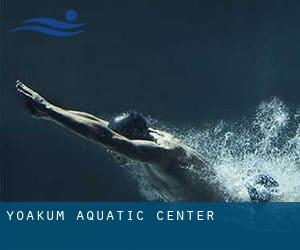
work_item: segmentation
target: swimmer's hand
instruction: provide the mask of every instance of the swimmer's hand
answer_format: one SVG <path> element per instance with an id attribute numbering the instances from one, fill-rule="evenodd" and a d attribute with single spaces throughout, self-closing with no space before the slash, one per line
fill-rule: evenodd
<path id="1" fill-rule="evenodd" d="M 25 103 L 26 107 L 31 114 L 36 118 L 46 117 L 47 115 L 45 111 L 47 107 L 49 104 L 44 98 L 34 91 L 28 87 L 19 80 L 17 80 L 16 83 L 16 89 L 25 99 Z"/>

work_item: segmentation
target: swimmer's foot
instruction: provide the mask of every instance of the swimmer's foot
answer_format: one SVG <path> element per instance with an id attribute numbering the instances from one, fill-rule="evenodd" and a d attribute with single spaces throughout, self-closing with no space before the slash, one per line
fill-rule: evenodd
<path id="1" fill-rule="evenodd" d="M 25 99 L 25 105 L 27 109 L 35 118 L 39 118 L 47 116 L 45 110 L 48 103 L 47 102 L 44 98 L 34 91 L 21 82 L 22 81 L 17 80 L 16 83 L 16 89 Z"/>

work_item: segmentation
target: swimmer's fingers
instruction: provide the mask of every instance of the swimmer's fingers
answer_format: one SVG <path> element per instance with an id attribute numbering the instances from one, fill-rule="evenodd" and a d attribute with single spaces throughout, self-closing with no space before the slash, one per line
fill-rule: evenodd
<path id="1" fill-rule="evenodd" d="M 17 80 L 16 83 L 16 90 L 26 98 L 26 99 L 35 103 L 39 103 L 40 104 L 44 102 L 45 102 L 44 98 L 21 82 L 22 81 Z"/>
<path id="2" fill-rule="evenodd" d="M 33 91 L 20 81 L 18 79 L 16 82 L 16 90 L 25 97 L 28 98 L 32 98 L 34 94 L 33 95 Z"/>
<path id="3" fill-rule="evenodd" d="M 22 81 L 17 80 L 16 83 L 16 90 L 20 93 L 25 97 L 28 99 L 36 100 L 37 99 L 41 98 L 39 94 L 34 91 L 21 82 Z"/>
<path id="4" fill-rule="evenodd" d="M 27 103 L 26 106 L 26 108 L 29 104 L 30 108 L 29 110 L 33 110 L 35 111 L 34 113 L 36 114 L 41 112 L 44 111 L 45 108 L 47 104 L 48 104 L 46 100 L 36 92 L 31 89 L 21 82 L 22 81 L 17 80 L 16 85 L 16 89 L 21 95 L 25 97 Z M 38 116 L 42 116 L 40 113 Z"/>

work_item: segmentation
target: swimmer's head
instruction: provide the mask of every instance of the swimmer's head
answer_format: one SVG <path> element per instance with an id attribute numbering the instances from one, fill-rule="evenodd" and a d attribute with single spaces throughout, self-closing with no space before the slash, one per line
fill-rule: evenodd
<path id="1" fill-rule="evenodd" d="M 124 112 L 110 120 L 108 127 L 112 130 L 130 139 L 132 139 L 153 140 L 152 136 L 150 135 L 148 122 L 144 115 L 135 111 L 131 111 L 127 112 Z"/>

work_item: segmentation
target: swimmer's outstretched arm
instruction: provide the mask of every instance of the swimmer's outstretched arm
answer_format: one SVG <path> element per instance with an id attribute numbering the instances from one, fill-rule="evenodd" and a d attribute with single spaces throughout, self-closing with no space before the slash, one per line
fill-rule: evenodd
<path id="1" fill-rule="evenodd" d="M 19 81 L 17 81 L 16 90 L 25 97 L 26 101 L 30 104 L 32 109 L 37 113 L 37 117 L 53 121 L 68 128 L 83 137 L 91 140 L 100 143 L 111 150 L 121 154 L 131 159 L 149 163 L 154 163 L 161 164 L 169 158 L 172 154 L 172 149 L 162 147 L 151 141 L 139 140 L 130 140 L 123 136 L 116 133 L 108 128 L 108 122 L 90 114 L 82 112 L 63 109 L 50 103 L 44 98 Z"/>

